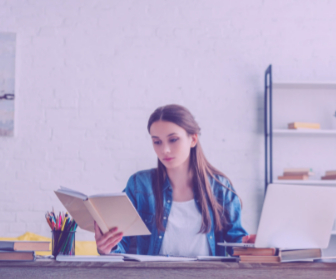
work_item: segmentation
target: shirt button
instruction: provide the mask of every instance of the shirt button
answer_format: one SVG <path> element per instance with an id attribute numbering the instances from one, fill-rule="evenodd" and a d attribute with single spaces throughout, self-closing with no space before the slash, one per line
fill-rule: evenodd
<path id="1" fill-rule="evenodd" d="M 210 239 L 212 239 L 212 236 L 210 236 Z"/>
<path id="2" fill-rule="evenodd" d="M 162 237 L 163 236 L 159 236 L 160 240 Z"/>
<path id="3" fill-rule="evenodd" d="M 167 203 L 170 203 L 170 200 L 168 200 Z"/>
<path id="4" fill-rule="evenodd" d="M 163 218 L 166 219 L 166 217 Z"/>

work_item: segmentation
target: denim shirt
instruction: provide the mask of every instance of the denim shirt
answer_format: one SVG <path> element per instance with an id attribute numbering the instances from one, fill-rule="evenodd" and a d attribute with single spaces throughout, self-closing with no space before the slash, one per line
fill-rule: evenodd
<path id="1" fill-rule="evenodd" d="M 147 235 L 137 236 L 137 254 L 148 255 L 158 255 L 161 247 L 164 236 L 164 232 L 157 230 L 155 219 L 155 200 L 152 188 L 152 176 L 154 176 L 155 169 L 151 169 L 138 172 L 131 176 L 124 191 L 128 196 L 152 235 Z M 210 177 L 212 191 L 217 200 L 228 213 L 226 216 L 227 222 L 225 229 L 219 232 L 214 232 L 214 226 L 213 213 L 210 206 L 208 207 L 211 219 L 211 228 L 210 232 L 206 234 L 210 249 L 210 255 L 225 256 L 225 247 L 217 245 L 218 242 L 241 242 L 243 236 L 248 235 L 241 224 L 241 207 L 239 199 L 235 194 L 224 187 Z M 163 186 L 164 219 L 162 225 L 166 228 L 169 215 L 173 199 L 172 192 L 172 188 L 168 176 L 167 176 Z M 112 251 L 113 253 L 127 253 L 130 243 L 130 237 L 124 237 Z M 225 178 L 218 176 L 217 179 L 230 189 L 234 190 L 229 181 Z M 200 212 L 200 206 L 198 200 L 194 200 L 197 206 Z M 231 255 L 231 249 L 229 252 Z"/>

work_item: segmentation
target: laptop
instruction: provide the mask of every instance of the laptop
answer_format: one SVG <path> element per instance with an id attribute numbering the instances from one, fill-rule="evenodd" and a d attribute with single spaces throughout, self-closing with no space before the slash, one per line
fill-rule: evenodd
<path id="1" fill-rule="evenodd" d="M 259 224 L 255 243 L 218 243 L 218 245 L 226 246 L 245 247 L 267 248 L 272 247 L 284 249 L 298 249 L 319 248 L 323 249 L 328 247 L 331 234 L 336 215 L 336 187 L 301 185 L 271 184 L 268 186 Z"/>

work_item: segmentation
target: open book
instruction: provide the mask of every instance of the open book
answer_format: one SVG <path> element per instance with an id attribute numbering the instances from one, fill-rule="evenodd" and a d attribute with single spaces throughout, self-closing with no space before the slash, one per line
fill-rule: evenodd
<path id="1" fill-rule="evenodd" d="M 236 257 L 220 256 L 208 256 L 186 257 L 174 256 L 152 255 L 148 255 L 128 254 L 116 253 L 112 253 L 107 256 L 123 256 L 125 261 L 126 260 L 132 260 L 142 262 L 175 262 L 196 261 L 228 261 L 228 262 L 232 261 L 236 262 L 240 259 Z"/>
<path id="2" fill-rule="evenodd" d="M 55 193 L 69 213 L 75 220 L 80 228 L 93 232 L 94 232 L 94 222 L 95 220 L 104 234 L 114 227 L 118 227 L 118 231 L 123 233 L 124 236 L 144 235 L 149 235 L 151 234 L 126 194 L 127 193 L 104 194 L 89 196 L 79 192 L 66 188 L 62 187 L 55 192 Z"/>
<path id="3" fill-rule="evenodd" d="M 255 246 L 255 244 L 253 243 L 230 243 L 218 242 L 217 245 L 229 247 L 241 247 L 254 248 Z"/>

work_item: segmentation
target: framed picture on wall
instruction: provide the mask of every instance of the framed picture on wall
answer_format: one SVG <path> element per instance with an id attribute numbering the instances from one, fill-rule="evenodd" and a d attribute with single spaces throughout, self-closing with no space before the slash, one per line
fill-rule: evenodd
<path id="1" fill-rule="evenodd" d="M 15 81 L 15 56 L 16 34 L 12 33 L 4 33 L 0 32 L 0 136 L 14 136 L 14 105 L 15 93 L 14 89 Z"/>

